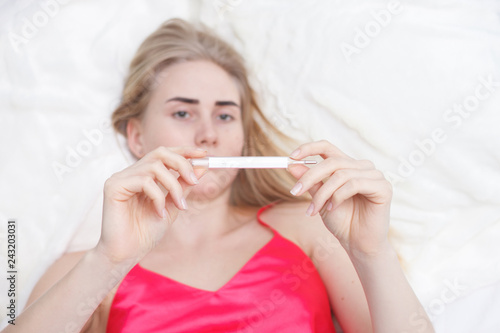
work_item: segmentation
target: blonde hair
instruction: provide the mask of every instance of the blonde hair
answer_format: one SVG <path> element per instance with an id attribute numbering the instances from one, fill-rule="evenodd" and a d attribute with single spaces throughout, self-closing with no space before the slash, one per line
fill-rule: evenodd
<path id="1" fill-rule="evenodd" d="M 130 65 L 128 77 L 126 79 L 121 103 L 112 114 L 112 122 L 116 131 L 127 137 L 126 128 L 129 120 L 135 118 L 141 119 L 148 104 L 152 93 L 155 88 L 157 74 L 170 65 L 181 62 L 199 60 L 208 60 L 219 66 L 234 78 L 240 93 L 243 124 L 245 142 L 242 155 L 247 156 L 283 156 L 288 155 L 271 138 L 279 140 L 281 144 L 291 147 L 297 144 L 293 140 L 281 132 L 265 117 L 258 104 L 254 92 L 249 83 L 243 59 L 231 46 L 211 33 L 204 27 L 197 28 L 193 25 L 181 19 L 173 19 L 164 23 L 141 44 Z M 305 198 L 297 198 L 291 195 L 289 191 L 296 181 L 286 170 L 267 169 L 241 169 L 232 185 L 231 192 L 231 204 L 238 206 L 262 206 L 278 200 L 299 200 Z"/>

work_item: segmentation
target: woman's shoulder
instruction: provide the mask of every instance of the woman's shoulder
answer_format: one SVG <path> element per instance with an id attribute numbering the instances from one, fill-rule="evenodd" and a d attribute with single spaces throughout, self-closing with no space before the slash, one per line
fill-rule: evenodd
<path id="1" fill-rule="evenodd" d="M 297 201 L 295 202 L 285 201 L 274 204 L 263 212 L 260 217 L 263 221 L 283 236 L 297 245 L 312 259 L 318 246 L 322 246 L 336 242 L 335 238 L 325 226 L 319 214 L 312 216 L 307 216 L 306 211 L 310 204 L 310 201 Z"/>

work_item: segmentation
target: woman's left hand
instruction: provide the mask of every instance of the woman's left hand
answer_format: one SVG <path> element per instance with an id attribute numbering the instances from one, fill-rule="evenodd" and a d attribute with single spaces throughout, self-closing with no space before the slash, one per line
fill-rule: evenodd
<path id="1" fill-rule="evenodd" d="M 380 171 L 376 170 L 372 162 L 365 160 L 356 160 L 348 156 L 330 142 L 324 140 L 301 145 L 289 157 L 298 160 L 315 155 L 321 156 L 324 160 L 310 168 L 303 165 L 290 165 L 289 171 L 298 181 L 291 192 L 297 196 L 309 191 L 312 197 L 312 202 L 306 214 L 311 216 L 320 213 L 325 225 L 340 242 L 349 254 L 362 255 L 370 255 L 375 254 L 386 249 L 388 244 L 388 233 L 390 214 L 390 204 L 392 197 L 392 187 Z"/>

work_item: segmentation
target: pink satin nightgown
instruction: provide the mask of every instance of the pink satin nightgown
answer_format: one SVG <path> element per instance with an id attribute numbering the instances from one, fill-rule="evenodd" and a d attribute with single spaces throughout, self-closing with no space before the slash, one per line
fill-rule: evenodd
<path id="1" fill-rule="evenodd" d="M 260 215 L 268 206 L 260 209 L 257 215 L 258 221 L 272 230 L 274 234 L 273 238 L 266 244 L 224 285 L 216 291 L 208 291 L 189 286 L 136 265 L 123 280 L 118 289 L 111 306 L 107 327 L 108 333 L 125 332 L 166 332 L 170 333 L 185 332 L 232 332 L 245 333 L 290 332 L 305 333 L 309 332 L 326 333 L 335 332 L 331 315 L 331 310 L 326 289 L 312 261 L 297 245 L 283 237 L 260 219 Z"/>

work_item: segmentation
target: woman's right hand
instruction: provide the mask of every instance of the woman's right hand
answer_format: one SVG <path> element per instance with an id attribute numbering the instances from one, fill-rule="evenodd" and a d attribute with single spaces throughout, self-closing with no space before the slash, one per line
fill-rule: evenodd
<path id="1" fill-rule="evenodd" d="M 198 178 L 202 176 L 207 169 L 194 169 L 187 158 L 200 158 L 205 157 L 206 151 L 201 149 L 176 147 L 171 148 L 160 147 L 147 154 L 134 164 L 120 172 L 114 174 L 104 183 L 104 199 L 101 237 L 96 249 L 115 263 L 130 261 L 134 264 L 150 251 L 163 236 L 169 225 L 176 220 L 179 210 L 187 209 L 185 199 L 194 185 L 198 184 Z"/>

